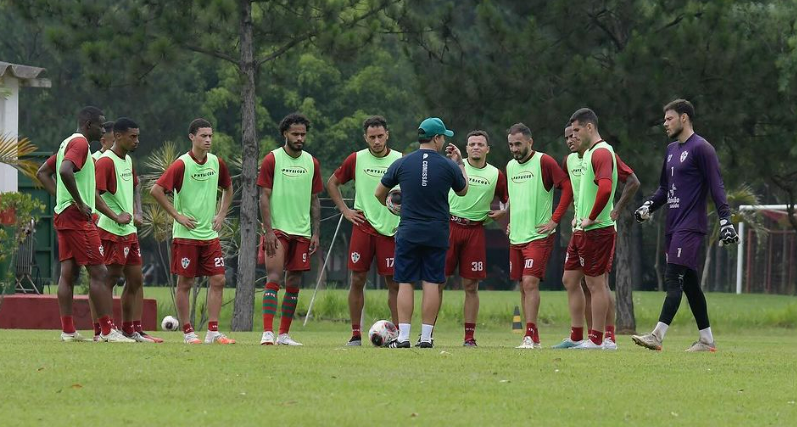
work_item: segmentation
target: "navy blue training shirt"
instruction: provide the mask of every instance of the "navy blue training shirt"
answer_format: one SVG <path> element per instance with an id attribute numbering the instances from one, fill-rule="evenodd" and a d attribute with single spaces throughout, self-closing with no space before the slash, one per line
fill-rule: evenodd
<path id="1" fill-rule="evenodd" d="M 395 238 L 426 246 L 447 248 L 449 240 L 449 223 L 450 217 L 448 199 L 449 190 L 452 189 L 456 192 L 462 191 L 467 184 L 460 169 L 453 161 L 431 149 L 420 149 L 393 162 L 380 181 L 388 189 L 400 184 L 402 194 L 401 219 Z"/>

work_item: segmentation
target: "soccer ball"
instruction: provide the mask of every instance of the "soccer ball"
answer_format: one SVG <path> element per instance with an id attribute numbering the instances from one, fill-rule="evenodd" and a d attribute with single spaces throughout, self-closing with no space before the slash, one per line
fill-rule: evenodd
<path id="1" fill-rule="evenodd" d="M 173 316 L 169 315 L 164 317 L 161 323 L 162 330 L 167 331 L 174 331 L 178 330 L 179 326 L 179 321 L 175 318 Z"/>
<path id="2" fill-rule="evenodd" d="M 385 320 L 379 320 L 369 329 L 369 339 L 372 344 L 377 347 L 383 347 L 392 341 L 398 338 L 398 329 L 392 322 Z"/>
<path id="3" fill-rule="evenodd" d="M 395 215 L 400 217 L 401 203 L 401 189 L 395 188 L 388 193 L 386 201 L 386 205 L 389 211 Z"/>

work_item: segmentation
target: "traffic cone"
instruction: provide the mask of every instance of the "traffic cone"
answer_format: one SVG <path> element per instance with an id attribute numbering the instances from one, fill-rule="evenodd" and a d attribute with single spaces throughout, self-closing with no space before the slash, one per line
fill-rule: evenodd
<path id="1" fill-rule="evenodd" d="M 523 332 L 523 328 L 520 315 L 520 311 L 518 306 L 515 306 L 514 310 L 512 328 L 512 332 L 515 333 L 519 333 Z"/>

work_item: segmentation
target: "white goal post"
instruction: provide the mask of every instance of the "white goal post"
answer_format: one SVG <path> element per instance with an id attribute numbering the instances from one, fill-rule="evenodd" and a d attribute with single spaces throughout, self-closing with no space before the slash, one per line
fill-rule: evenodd
<path id="1" fill-rule="evenodd" d="M 745 223 L 740 220 L 738 227 L 739 243 L 737 249 L 736 283 L 736 294 L 742 294 L 742 275 L 744 254 L 745 238 Z M 740 211 L 761 211 L 765 210 L 770 211 L 779 211 L 786 213 L 787 209 L 787 205 L 783 204 L 781 205 L 741 205 L 739 208 Z"/>

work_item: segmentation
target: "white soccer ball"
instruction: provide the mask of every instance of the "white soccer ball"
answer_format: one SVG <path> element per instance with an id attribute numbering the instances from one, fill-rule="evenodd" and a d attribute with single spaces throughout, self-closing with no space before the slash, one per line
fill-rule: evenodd
<path id="1" fill-rule="evenodd" d="M 385 320 L 379 320 L 370 328 L 368 336 L 371 343 L 377 347 L 383 347 L 392 341 L 398 338 L 398 329 L 392 322 Z"/>
<path id="2" fill-rule="evenodd" d="M 174 317 L 170 315 L 164 317 L 161 323 L 162 330 L 167 331 L 177 331 L 179 327 L 179 321 Z"/>
<path id="3" fill-rule="evenodd" d="M 391 213 L 397 216 L 400 216 L 401 204 L 401 200 L 402 196 L 400 188 L 395 188 L 388 193 L 386 200 L 386 206 Z"/>

